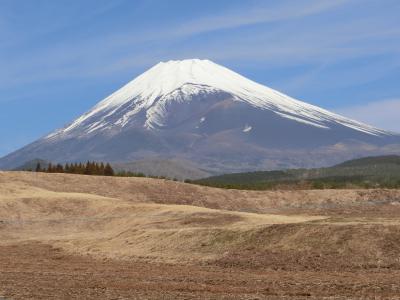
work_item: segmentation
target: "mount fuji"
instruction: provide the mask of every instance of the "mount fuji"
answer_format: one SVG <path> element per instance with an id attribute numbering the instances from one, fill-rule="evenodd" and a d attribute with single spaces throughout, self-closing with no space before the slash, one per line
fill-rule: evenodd
<path id="1" fill-rule="evenodd" d="M 400 135 L 373 127 L 344 117 L 315 106 L 294 99 L 277 91 L 250 80 L 224 67 L 207 60 L 191 59 L 187 60 L 161 62 L 133 80 L 103 100 L 70 124 L 0 159 L 0 168 L 9 169 L 35 158 L 59 162 L 98 160 L 113 162 L 126 162 L 149 159 L 170 159 L 190 162 L 202 169 L 219 173 L 240 171 L 292 167 L 318 167 L 365 155 L 400 153 Z"/>

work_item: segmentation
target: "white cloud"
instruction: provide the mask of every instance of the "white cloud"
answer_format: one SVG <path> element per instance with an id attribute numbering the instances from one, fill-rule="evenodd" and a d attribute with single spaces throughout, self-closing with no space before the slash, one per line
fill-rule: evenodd
<path id="1" fill-rule="evenodd" d="M 400 133 L 400 99 L 391 99 L 389 100 L 377 101 L 368 103 L 364 105 L 353 106 L 341 108 L 336 110 L 336 112 L 343 115 L 357 120 L 380 128 Z"/>

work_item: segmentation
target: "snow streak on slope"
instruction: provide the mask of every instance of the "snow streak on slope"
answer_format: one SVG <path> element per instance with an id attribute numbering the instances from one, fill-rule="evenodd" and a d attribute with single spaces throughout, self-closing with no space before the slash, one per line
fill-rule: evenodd
<path id="1" fill-rule="evenodd" d="M 385 135 L 389 133 L 330 112 L 321 108 L 296 100 L 286 95 L 250 80 L 222 66 L 216 64 L 208 60 L 191 59 L 189 60 L 161 62 L 144 73 L 99 103 L 91 110 L 76 120 L 69 126 L 48 137 L 72 131 L 85 124 L 85 132 L 89 133 L 110 128 L 116 126 L 122 128 L 132 121 L 136 115 L 144 112 L 146 119 L 143 126 L 150 130 L 162 127 L 166 111 L 166 105 L 172 101 L 181 102 L 191 101 L 193 96 L 218 92 L 224 92 L 230 94 L 234 100 L 244 102 L 254 107 L 275 112 L 282 117 L 323 129 L 330 129 L 331 124 L 339 124 L 372 135 Z M 130 109 L 121 115 L 117 113 L 121 108 L 129 105 Z M 116 113 L 117 119 L 111 122 L 107 119 Z M 84 123 L 92 118 L 97 120 L 89 124 Z"/>

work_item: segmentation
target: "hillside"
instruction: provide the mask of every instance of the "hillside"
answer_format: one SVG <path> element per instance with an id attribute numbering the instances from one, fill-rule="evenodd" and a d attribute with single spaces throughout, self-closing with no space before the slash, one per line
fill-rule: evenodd
<path id="1" fill-rule="evenodd" d="M 360 167 L 369 168 L 378 166 L 383 167 L 381 166 L 400 165 L 400 156 L 396 155 L 390 155 L 388 156 L 384 156 L 366 157 L 347 161 L 340 164 L 336 165 L 336 167 Z"/>
<path id="2" fill-rule="evenodd" d="M 144 174 L 146 176 L 163 177 L 171 179 L 185 180 L 186 179 L 195 179 L 204 178 L 210 176 L 212 173 L 205 171 L 200 168 L 195 164 L 188 161 L 182 160 L 156 159 L 148 159 L 144 160 L 140 160 L 131 162 L 123 163 L 112 163 L 113 168 L 117 171 L 124 171 Z"/>
<path id="3" fill-rule="evenodd" d="M 300 299 L 306 294 L 308 300 L 334 296 L 345 298 L 357 296 L 364 299 L 389 298 L 400 293 L 399 237 L 400 190 L 315 190 L 293 191 L 245 191 L 210 188 L 167 180 L 147 178 L 129 178 L 23 172 L 0 172 L 0 295 L 12 299 L 108 299 L 137 297 L 147 299 Z"/>
<path id="4" fill-rule="evenodd" d="M 247 189 L 258 189 L 291 188 L 343 188 L 352 187 L 367 188 L 376 187 L 393 188 L 400 187 L 400 156 L 391 155 L 387 156 L 369 157 L 347 161 L 331 167 L 311 169 L 293 169 L 277 171 L 265 171 L 241 173 L 228 174 L 191 181 L 192 183 L 210 186 L 230 188 Z"/>
<path id="5" fill-rule="evenodd" d="M 14 169 L 14 171 L 35 171 L 36 168 L 39 163 L 41 167 L 42 168 L 47 168 L 50 162 L 42 159 L 38 159 L 38 158 L 26 162 L 19 166 Z"/>

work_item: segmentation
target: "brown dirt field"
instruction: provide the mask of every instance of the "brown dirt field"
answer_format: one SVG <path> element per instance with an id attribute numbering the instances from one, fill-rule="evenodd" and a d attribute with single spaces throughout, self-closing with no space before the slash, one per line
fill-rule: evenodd
<path id="1" fill-rule="evenodd" d="M 400 299 L 400 190 L 359 190 L 271 191 L 261 192 L 226 190 L 202 187 L 170 181 L 141 178 L 114 178 L 57 174 L 41 174 L 25 172 L 0 172 L 0 298 L 23 299 L 323 299 Z"/>
<path id="2" fill-rule="evenodd" d="M 0 294 L 13 299 L 400 299 L 399 271 L 382 270 L 378 272 L 363 271 L 357 272 L 331 272 L 315 270 L 293 272 L 281 270 L 254 270 L 250 268 L 224 267 L 193 265 L 182 265 L 159 263 L 130 262 L 114 260 L 96 260 L 89 257 L 66 255 L 62 250 L 44 244 L 31 242 L 14 245 L 0 246 Z"/>

